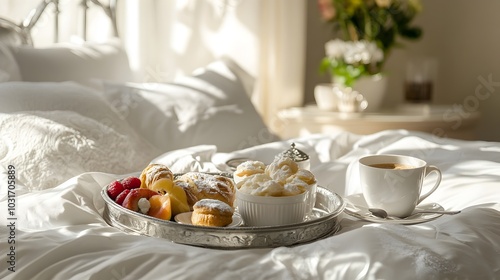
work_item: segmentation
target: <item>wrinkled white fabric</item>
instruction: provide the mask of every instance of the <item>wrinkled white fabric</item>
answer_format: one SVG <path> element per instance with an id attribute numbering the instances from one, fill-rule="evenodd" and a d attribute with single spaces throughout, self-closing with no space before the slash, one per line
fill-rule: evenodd
<path id="1" fill-rule="evenodd" d="M 363 222 L 342 214 L 341 231 L 334 235 L 311 243 L 296 246 L 264 249 L 224 250 L 207 249 L 177 244 L 162 239 L 129 234 L 107 225 L 101 216 L 104 204 L 100 196 L 101 188 L 111 181 L 122 176 L 103 173 L 83 173 L 51 189 L 17 195 L 16 273 L 1 269 L 0 278 L 11 279 L 335 279 L 500 279 L 500 160 L 500 143 L 484 142 L 469 142 L 447 139 L 434 139 L 431 135 L 401 131 L 387 131 L 363 137 L 344 133 L 332 137 L 319 135 L 293 139 L 297 146 L 311 156 L 311 171 L 318 176 L 318 184 L 344 195 L 358 192 L 355 163 L 360 156 L 371 153 L 395 153 L 416 155 L 443 170 L 442 185 L 425 202 L 439 202 L 445 209 L 464 210 L 459 215 L 443 216 L 435 220 L 415 225 L 398 225 Z M 248 157 L 267 162 L 276 154 L 290 147 L 291 140 L 271 143 L 232 153 L 217 153 L 214 146 L 198 146 L 165 154 L 154 161 L 172 164 L 178 172 L 193 169 L 212 170 L 216 167 L 223 168 L 225 160 L 236 157 Z M 1 214 L 6 212 L 7 203 L 4 197 L 0 203 Z M 7 241 L 7 233 L 0 230 L 0 240 Z M 0 261 L 5 265 L 6 255 L 3 246 Z M 5 228 L 7 221 L 2 217 L 0 226 Z M 0 182 L 7 182 L 4 174 Z"/>
<path id="2" fill-rule="evenodd" d="M 12 165 L 18 169 L 17 180 L 32 190 L 46 189 L 54 187 L 77 174 L 89 171 L 98 171 L 119 174 L 141 170 L 155 155 L 155 151 L 143 142 L 137 141 L 131 129 L 128 135 L 121 134 L 110 125 L 102 124 L 91 118 L 69 111 L 32 111 L 28 113 L 6 114 L 0 114 L 0 125 L 1 129 L 0 142 L 0 164 L 5 166 Z"/>

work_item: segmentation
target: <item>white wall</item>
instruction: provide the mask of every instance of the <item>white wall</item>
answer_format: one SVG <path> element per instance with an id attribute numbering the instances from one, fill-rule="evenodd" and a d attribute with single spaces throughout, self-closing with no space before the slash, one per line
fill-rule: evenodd
<path id="1" fill-rule="evenodd" d="M 424 36 L 417 42 L 406 42 L 406 48 L 393 51 L 387 63 L 386 70 L 390 75 L 389 88 L 385 104 L 390 107 L 403 102 L 403 93 L 402 89 L 405 68 L 407 60 L 414 55 L 424 55 L 436 58 L 439 66 L 437 76 L 438 80 L 435 88 L 433 103 L 438 104 L 453 104 L 464 105 L 467 110 L 479 110 L 481 114 L 481 120 L 478 129 L 479 140 L 487 140 L 500 141 L 500 0 L 483 0 L 479 1 L 461 0 L 447 0 L 443 1 L 427 0 L 422 0 L 424 11 L 416 18 L 416 23 L 424 29 Z M 308 22 L 308 49 L 306 70 L 305 103 L 315 103 L 312 91 L 316 83 L 328 81 L 328 77 L 320 76 L 317 71 L 319 61 L 324 54 L 323 45 L 329 38 L 330 33 L 321 22 L 317 10 L 316 1 L 309 1 Z M 493 82 L 488 91 L 480 81 L 482 76 L 486 81 L 490 75 Z M 479 95 L 475 92 L 479 88 Z"/>

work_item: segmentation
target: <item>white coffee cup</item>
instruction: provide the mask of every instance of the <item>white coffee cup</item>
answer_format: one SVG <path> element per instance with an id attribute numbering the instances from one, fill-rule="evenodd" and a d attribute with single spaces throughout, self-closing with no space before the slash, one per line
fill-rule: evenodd
<path id="1" fill-rule="evenodd" d="M 317 105 L 320 110 L 331 111 L 335 111 L 337 108 L 337 97 L 334 92 L 334 84 L 328 83 L 323 83 L 316 85 L 314 89 L 314 96 L 317 103 Z"/>
<path id="2" fill-rule="evenodd" d="M 438 187 L 441 181 L 442 175 L 440 170 L 435 166 L 429 165 L 424 161 L 415 157 L 399 155 L 371 155 L 359 159 L 360 177 L 361 188 L 368 207 L 384 209 L 390 215 L 400 217 L 407 217 L 412 213 L 417 205 L 435 191 Z M 436 182 L 432 188 L 426 193 L 422 194 L 422 187 L 424 179 L 432 172 L 437 174 Z"/>

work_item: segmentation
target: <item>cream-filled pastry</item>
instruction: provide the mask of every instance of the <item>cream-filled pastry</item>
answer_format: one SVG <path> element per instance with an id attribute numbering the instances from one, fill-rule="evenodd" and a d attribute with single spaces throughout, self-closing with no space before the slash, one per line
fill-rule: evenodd
<path id="1" fill-rule="evenodd" d="M 206 226 L 212 226 L 223 227 L 231 224 L 234 211 L 234 209 L 226 203 L 219 200 L 211 199 L 202 199 L 193 204 L 193 212 L 191 217 L 191 221 L 193 225 Z"/>
<path id="2" fill-rule="evenodd" d="M 297 181 L 293 182 L 287 183 L 283 186 L 283 196 L 291 196 L 300 194 L 308 190 L 308 185 L 305 183 L 301 181 Z"/>
<path id="3" fill-rule="evenodd" d="M 316 183 L 316 179 L 313 173 L 308 170 L 303 169 L 299 169 L 297 172 L 286 179 L 286 183 L 290 183 L 298 180 L 304 182 L 309 185 L 315 184 Z"/>
<path id="4" fill-rule="evenodd" d="M 291 176 L 296 173 L 299 169 L 298 164 L 289 157 L 277 156 L 273 161 L 273 162 L 266 167 L 265 172 L 268 175 L 274 180 L 279 181 L 283 186 L 286 182 L 287 178 Z"/>
<path id="5" fill-rule="evenodd" d="M 238 165 L 236 170 L 233 174 L 233 178 L 235 183 L 239 183 L 239 182 L 247 177 L 257 174 L 260 174 L 265 172 L 266 167 L 264 163 L 260 161 L 246 161 Z"/>
<path id="6" fill-rule="evenodd" d="M 256 174 L 246 178 L 242 181 L 237 184 L 238 190 L 244 193 L 260 196 L 282 196 L 284 188 L 280 183 L 274 180 L 266 174 L 262 173 L 263 174 Z"/>
<path id="7" fill-rule="evenodd" d="M 250 161 L 242 164 L 237 168 L 238 176 L 241 180 L 237 184 L 237 189 L 242 192 L 249 194 L 260 196 L 291 196 L 300 194 L 309 190 L 315 186 L 316 182 L 315 176 L 309 170 L 299 169 L 298 164 L 289 157 L 277 156 L 269 166 L 265 166 L 260 162 Z M 245 173 L 242 170 L 251 170 L 251 172 Z M 244 177 L 239 175 L 248 175 Z"/>

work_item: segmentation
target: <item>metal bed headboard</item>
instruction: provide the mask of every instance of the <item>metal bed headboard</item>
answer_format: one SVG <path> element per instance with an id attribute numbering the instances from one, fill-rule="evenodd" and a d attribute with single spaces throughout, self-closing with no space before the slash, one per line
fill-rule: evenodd
<path id="1" fill-rule="evenodd" d="M 59 42 L 59 16 L 60 12 L 59 7 L 59 0 L 42 0 L 40 4 L 30 12 L 22 23 L 18 24 L 6 19 L 0 18 L 0 35 L 7 36 L 14 36 L 8 33 L 14 32 L 19 38 L 21 44 L 33 45 L 33 39 L 32 41 L 31 31 L 41 17 L 49 6 L 53 6 L 54 20 L 54 42 Z M 118 31 L 116 19 L 116 4 L 117 0 L 110 0 L 108 5 L 104 4 L 98 0 L 80 0 L 80 6 L 83 11 L 82 36 L 85 41 L 87 38 L 87 13 L 91 4 L 101 8 L 103 11 L 110 19 L 113 33 L 114 36 L 118 37 Z"/>

